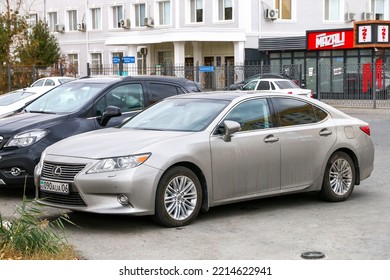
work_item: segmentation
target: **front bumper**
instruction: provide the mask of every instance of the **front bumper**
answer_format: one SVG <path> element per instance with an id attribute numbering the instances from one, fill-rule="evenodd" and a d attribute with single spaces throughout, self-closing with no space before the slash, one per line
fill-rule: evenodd
<path id="1" fill-rule="evenodd" d="M 17 153 L 12 153 L 0 154 L 0 185 L 5 185 L 9 186 L 16 185 L 22 186 L 26 183 L 28 187 L 33 185 L 33 179 L 34 169 L 36 165 L 36 161 L 28 156 L 15 152 Z"/>
<path id="2" fill-rule="evenodd" d="M 45 160 L 55 165 L 65 165 L 84 164 L 86 167 L 82 170 L 71 180 L 58 180 L 54 178 L 46 178 L 42 173 L 40 163 L 36 168 L 35 172 L 36 200 L 41 204 L 57 208 L 69 209 L 74 211 L 109 214 L 149 215 L 154 214 L 156 189 L 160 178 L 162 175 L 162 171 L 144 164 L 135 168 L 118 171 L 92 174 L 86 174 L 86 171 L 98 161 L 78 158 L 63 158 L 46 156 Z M 65 194 L 41 190 L 40 186 L 41 180 L 66 183 L 69 185 L 69 194 Z M 121 203 L 119 198 L 124 196 L 128 198 L 129 203 L 125 204 Z"/>

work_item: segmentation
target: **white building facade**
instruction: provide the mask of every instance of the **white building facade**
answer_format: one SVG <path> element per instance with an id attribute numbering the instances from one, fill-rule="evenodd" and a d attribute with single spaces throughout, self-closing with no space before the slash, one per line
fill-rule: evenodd
<path id="1" fill-rule="evenodd" d="M 87 65 L 96 68 L 109 66 L 117 68 L 117 57 L 126 58 L 126 63 L 142 74 L 157 74 L 161 65 L 171 64 L 176 66 L 195 65 L 206 66 L 243 65 L 254 62 L 269 65 L 302 64 L 302 79 L 307 81 L 308 86 L 315 88 L 318 81 L 314 80 L 317 65 L 320 60 L 342 63 L 354 62 L 359 63 L 372 58 L 375 54 L 373 49 L 360 50 L 352 48 L 308 49 L 309 31 L 334 31 L 352 29 L 355 21 L 366 20 L 388 20 L 390 12 L 389 0 L 65 0 L 25 0 L 33 3 L 27 12 L 31 21 L 44 19 L 58 39 L 62 51 L 70 63 L 78 66 L 78 76 L 87 75 Z M 244 77 L 244 72 L 237 72 L 235 79 L 240 80 Z M 175 73 L 179 76 L 186 76 L 186 72 Z"/>

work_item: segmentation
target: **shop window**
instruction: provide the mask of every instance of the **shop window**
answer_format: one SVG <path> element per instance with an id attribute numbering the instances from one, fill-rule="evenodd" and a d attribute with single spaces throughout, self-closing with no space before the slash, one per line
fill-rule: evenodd
<path id="1" fill-rule="evenodd" d="M 279 19 L 290 20 L 293 18 L 292 15 L 292 7 L 293 7 L 292 3 L 296 1 L 292 0 L 275 0 L 275 8 L 279 10 Z"/>
<path id="2" fill-rule="evenodd" d="M 342 18 L 342 8 L 341 4 L 344 2 L 340 0 L 325 0 L 324 3 L 325 4 L 324 11 L 325 12 L 324 19 L 326 21 L 340 21 Z"/>

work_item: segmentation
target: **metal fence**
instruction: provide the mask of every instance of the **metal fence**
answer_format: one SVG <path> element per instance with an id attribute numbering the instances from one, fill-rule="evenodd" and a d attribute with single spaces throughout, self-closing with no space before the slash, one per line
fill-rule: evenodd
<path id="1" fill-rule="evenodd" d="M 78 69 L 77 65 L 68 65 L 66 66 L 60 65 L 57 67 L 36 67 L 35 65 L 31 66 L 22 66 L 18 65 L 14 66 L 0 65 L 0 94 L 11 91 L 17 89 L 27 87 L 33 83 L 33 82 L 42 77 L 55 76 L 67 76 L 76 77 Z"/>
<path id="2" fill-rule="evenodd" d="M 205 90 L 227 90 L 231 85 L 254 75 L 260 74 L 273 73 L 303 84 L 310 79 L 309 87 L 313 92 L 315 97 L 331 105 L 378 108 L 390 108 L 390 64 L 324 64 L 318 63 L 316 69 L 304 69 L 304 65 L 262 65 L 258 64 L 238 65 L 207 66 L 197 65 L 174 65 L 170 64 L 164 65 L 144 66 L 140 67 L 135 64 L 105 65 L 94 67 L 88 64 L 87 71 L 89 75 L 114 75 L 119 76 L 142 75 L 164 75 L 184 77 L 199 82 Z M 77 70 L 77 64 L 72 68 L 42 68 L 18 66 L 12 67 L 0 66 L 0 93 L 27 86 L 42 76 L 76 76 Z"/>

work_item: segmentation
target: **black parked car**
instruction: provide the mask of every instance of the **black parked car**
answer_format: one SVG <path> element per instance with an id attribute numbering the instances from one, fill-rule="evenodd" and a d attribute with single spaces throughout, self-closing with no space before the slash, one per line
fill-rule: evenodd
<path id="1" fill-rule="evenodd" d="M 69 136 L 89 131 L 118 125 L 127 118 L 151 104 L 169 96 L 186 93 L 201 91 L 198 83 L 183 78 L 160 76 L 140 76 L 138 77 L 115 77 L 83 78 L 63 84 L 51 90 L 25 107 L 23 111 L 18 114 L 5 118 L 0 118 L 0 185 L 23 185 L 26 179 L 28 185 L 33 184 L 33 173 L 35 166 L 39 161 L 41 154 L 46 147 Z"/>

